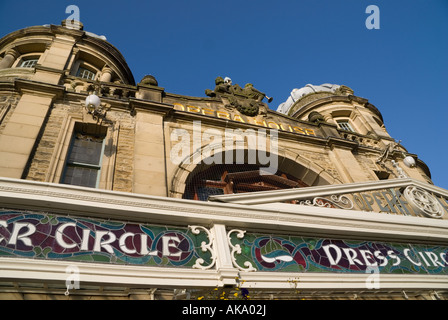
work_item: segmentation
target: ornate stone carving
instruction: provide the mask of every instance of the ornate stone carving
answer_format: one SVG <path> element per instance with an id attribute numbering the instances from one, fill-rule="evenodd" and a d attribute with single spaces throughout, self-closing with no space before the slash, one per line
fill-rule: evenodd
<path id="1" fill-rule="evenodd" d="M 418 187 L 410 186 L 405 189 L 403 193 L 405 197 L 409 204 L 415 212 L 427 217 L 434 218 L 440 218 L 444 215 L 444 211 L 441 205 L 435 197 L 426 191 Z"/>
<path id="2" fill-rule="evenodd" d="M 399 165 L 398 163 L 393 160 L 391 161 L 393 166 L 396 170 L 398 174 L 398 178 L 403 178 L 401 179 L 407 178 L 408 178 L 408 177 L 404 171 Z"/>
<path id="3" fill-rule="evenodd" d="M 252 84 L 248 83 L 243 89 L 237 84 L 233 85 L 230 78 L 223 79 L 221 76 L 215 79 L 215 88 L 213 91 L 208 88 L 205 92 L 208 97 L 217 97 L 222 99 L 226 108 L 231 109 L 236 109 L 241 113 L 247 116 L 254 117 L 261 113 L 259 112 L 266 114 L 268 109 L 266 104 L 262 102 L 264 98 L 268 98 L 268 102 L 272 102 L 273 99 L 268 97 L 263 93 L 254 88 Z"/>
<path id="4" fill-rule="evenodd" d="M 145 75 L 147 76 L 144 76 L 140 83 L 140 84 L 147 85 L 158 86 L 158 82 L 154 76 L 150 75 Z"/>
<path id="5" fill-rule="evenodd" d="M 390 142 L 383 150 L 380 156 L 375 162 L 381 165 L 384 166 L 386 161 L 388 160 L 389 155 L 390 155 L 397 149 L 398 145 L 401 141 L 401 139 L 398 143 L 394 141 Z"/>
<path id="6" fill-rule="evenodd" d="M 354 91 L 350 88 L 348 86 L 342 85 L 335 90 L 335 94 L 340 95 L 346 95 L 344 96 L 353 95 L 354 93 Z"/>
<path id="7" fill-rule="evenodd" d="M 311 122 L 317 123 L 321 122 L 325 122 L 323 115 L 316 111 L 313 111 L 309 114 L 308 119 Z"/>

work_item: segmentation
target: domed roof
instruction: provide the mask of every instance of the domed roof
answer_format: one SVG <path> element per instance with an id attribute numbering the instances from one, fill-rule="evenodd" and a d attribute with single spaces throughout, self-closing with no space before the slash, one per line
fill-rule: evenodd
<path id="1" fill-rule="evenodd" d="M 32 52 L 39 46 L 39 52 L 43 53 L 53 42 L 56 35 L 68 36 L 72 40 L 79 51 L 77 58 L 86 60 L 88 57 L 90 63 L 97 66 L 100 69 L 107 64 L 117 76 L 124 84 L 135 85 L 135 79 L 125 59 L 119 50 L 109 42 L 105 36 L 101 36 L 91 32 L 84 31 L 84 26 L 81 22 L 77 21 L 71 24 L 68 20 L 64 20 L 60 25 L 54 25 L 50 24 L 27 27 L 13 32 L 5 36 L 0 38 L 0 54 L 11 48 L 15 49 L 19 48 L 19 52 Z"/>
<path id="2" fill-rule="evenodd" d="M 342 86 L 338 85 L 332 84 L 327 84 L 317 85 L 307 84 L 305 87 L 293 89 L 291 93 L 289 98 L 283 103 L 279 105 L 278 110 L 276 111 L 287 115 L 291 107 L 299 100 L 303 97 L 309 94 L 321 92 L 330 92 L 335 93 L 337 89 L 338 89 Z"/>

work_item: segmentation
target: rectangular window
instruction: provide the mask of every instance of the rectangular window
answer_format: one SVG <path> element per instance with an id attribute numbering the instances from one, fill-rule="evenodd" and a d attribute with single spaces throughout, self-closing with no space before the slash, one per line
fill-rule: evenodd
<path id="1" fill-rule="evenodd" d="M 374 172 L 380 181 L 381 180 L 385 180 L 389 179 L 390 173 L 383 171 L 374 171 Z"/>
<path id="2" fill-rule="evenodd" d="M 77 77 L 83 78 L 89 80 L 95 80 L 96 74 L 96 73 L 87 69 L 80 67 L 78 70 Z"/>
<path id="3" fill-rule="evenodd" d="M 95 130 L 80 130 L 81 124 L 76 124 L 75 130 L 68 156 L 67 157 L 66 165 L 62 179 L 62 183 L 72 185 L 88 187 L 94 188 L 98 187 L 101 169 L 102 156 L 104 152 L 104 143 L 105 133 L 103 128 L 96 126 L 89 126 L 99 128 L 101 132 L 97 133 L 91 132 Z"/>
<path id="4" fill-rule="evenodd" d="M 33 58 L 31 59 L 27 59 L 22 61 L 20 65 L 21 68 L 34 68 L 38 62 L 38 60 L 37 58 Z"/>
<path id="5" fill-rule="evenodd" d="M 342 121 L 337 121 L 338 125 L 340 129 L 352 132 L 355 132 L 351 126 L 348 120 L 340 120 Z"/>

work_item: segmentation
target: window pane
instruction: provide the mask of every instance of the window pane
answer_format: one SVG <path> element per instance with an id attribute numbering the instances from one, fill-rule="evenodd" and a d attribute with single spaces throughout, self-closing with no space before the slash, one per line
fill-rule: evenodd
<path id="1" fill-rule="evenodd" d="M 349 122 L 347 121 L 339 121 L 337 122 L 340 128 L 340 129 L 349 131 L 354 132 L 354 131 L 351 126 Z"/>
<path id="2" fill-rule="evenodd" d="M 75 131 L 80 129 L 75 129 L 74 136 L 70 152 L 67 156 L 67 162 L 63 177 L 60 183 L 67 184 L 95 188 L 97 187 L 97 183 L 101 170 L 101 163 L 103 148 L 104 136 L 86 134 L 82 134 Z M 98 131 L 101 128 L 97 127 L 92 130 Z M 90 128 L 83 128 L 87 130 Z"/>
<path id="3" fill-rule="evenodd" d="M 26 60 L 23 60 L 20 66 L 20 67 L 27 68 L 34 68 L 38 61 L 38 59 L 30 59 Z"/>
<path id="4" fill-rule="evenodd" d="M 84 68 L 79 68 L 77 75 L 79 77 L 90 80 L 94 80 L 96 75 L 97 74 L 93 72 Z"/>
<path id="5" fill-rule="evenodd" d="M 100 166 L 101 155 L 103 143 L 103 139 L 92 136 L 86 135 L 76 134 L 74 142 L 70 155 L 68 162 L 71 163 L 80 163 Z"/>
<path id="6" fill-rule="evenodd" d="M 97 181 L 99 170 L 92 169 L 88 168 L 79 167 L 67 166 L 63 183 L 65 184 L 81 186 L 95 188 L 97 184 Z"/>

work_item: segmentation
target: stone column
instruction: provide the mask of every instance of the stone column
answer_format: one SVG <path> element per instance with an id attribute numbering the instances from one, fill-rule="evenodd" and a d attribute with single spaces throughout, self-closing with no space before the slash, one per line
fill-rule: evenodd
<path id="1" fill-rule="evenodd" d="M 100 80 L 102 82 L 111 82 L 112 78 L 112 73 L 113 73 L 112 69 L 106 66 L 102 69 L 102 74 Z"/>
<path id="2" fill-rule="evenodd" d="M 5 56 L 1 62 L 0 60 L 0 69 L 2 69 L 11 68 L 14 63 L 20 55 L 15 49 L 9 49 L 5 54 Z"/>
<path id="3" fill-rule="evenodd" d="M 325 122 L 337 125 L 337 123 L 334 119 L 331 114 L 327 114 L 323 116 L 325 117 L 324 118 Z"/>

